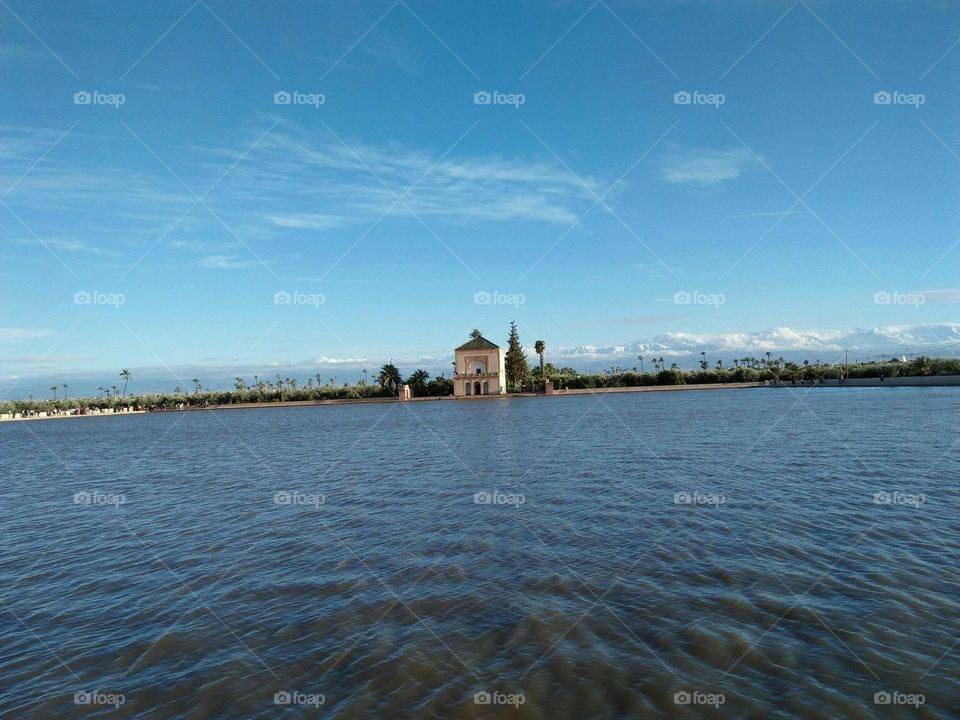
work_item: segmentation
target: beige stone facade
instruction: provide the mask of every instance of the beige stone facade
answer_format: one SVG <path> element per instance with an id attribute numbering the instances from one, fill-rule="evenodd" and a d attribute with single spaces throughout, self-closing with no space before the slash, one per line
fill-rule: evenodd
<path id="1" fill-rule="evenodd" d="M 454 397 L 472 397 L 480 395 L 501 395 L 506 393 L 505 355 L 500 347 L 480 336 L 472 339 L 455 350 Z"/>

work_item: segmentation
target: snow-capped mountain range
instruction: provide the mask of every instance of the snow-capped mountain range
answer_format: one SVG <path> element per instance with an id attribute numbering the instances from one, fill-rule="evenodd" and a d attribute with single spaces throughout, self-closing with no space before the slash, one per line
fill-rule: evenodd
<path id="1" fill-rule="evenodd" d="M 767 352 L 790 359 L 819 359 L 825 362 L 841 361 L 845 351 L 854 359 L 909 356 L 920 354 L 947 356 L 960 356 L 960 323 L 941 323 L 925 325 L 904 325 L 842 331 L 797 330 L 789 327 L 777 327 L 764 331 L 720 334 L 667 333 L 623 344 L 602 346 L 588 345 L 550 350 L 551 362 L 578 367 L 613 363 L 635 365 L 639 355 L 677 359 L 692 358 L 705 351 L 712 361 L 750 356 L 761 357 Z"/>

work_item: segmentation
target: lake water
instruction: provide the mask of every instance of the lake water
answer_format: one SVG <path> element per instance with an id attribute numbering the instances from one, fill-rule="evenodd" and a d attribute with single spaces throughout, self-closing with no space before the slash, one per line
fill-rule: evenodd
<path id="1" fill-rule="evenodd" d="M 225 718 L 310 717 L 365 718 L 874 718 L 956 718 L 960 709 L 960 444 L 960 393 L 950 388 L 848 389 L 797 388 L 202 412 L 8 423 L 0 428 L 0 717 Z"/>

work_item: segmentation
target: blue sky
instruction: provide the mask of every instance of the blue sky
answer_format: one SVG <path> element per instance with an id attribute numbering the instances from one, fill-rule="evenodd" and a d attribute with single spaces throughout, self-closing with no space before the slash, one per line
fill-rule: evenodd
<path id="1" fill-rule="evenodd" d="M 839 347 L 854 329 L 875 329 L 859 350 L 879 353 L 945 347 L 958 335 L 960 116 L 960 9 L 952 2 L 695 1 L 495 2 L 231 3 L 215 0 L 144 3 L 3 0 L 0 14 L 0 390 L 16 397 L 36 378 L 141 369 L 216 368 L 228 377 L 256 368 L 293 367 L 348 377 L 391 358 L 443 372 L 451 349 L 475 326 L 499 342 L 515 318 L 526 346 L 543 337 L 558 356 L 625 365 L 643 339 L 732 350 L 773 345 L 788 351 Z M 474 101 L 480 92 L 499 93 L 491 104 Z M 275 103 L 278 91 L 294 94 L 291 104 Z"/>

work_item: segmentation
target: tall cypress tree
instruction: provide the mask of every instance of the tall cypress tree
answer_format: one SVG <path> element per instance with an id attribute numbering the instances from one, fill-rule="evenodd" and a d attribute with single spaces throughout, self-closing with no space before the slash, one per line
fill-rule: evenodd
<path id="1" fill-rule="evenodd" d="M 505 357 L 505 366 L 508 388 L 516 389 L 527 378 L 529 371 L 527 361 L 520 342 L 516 322 L 511 320 L 508 342 L 508 347 Z"/>

